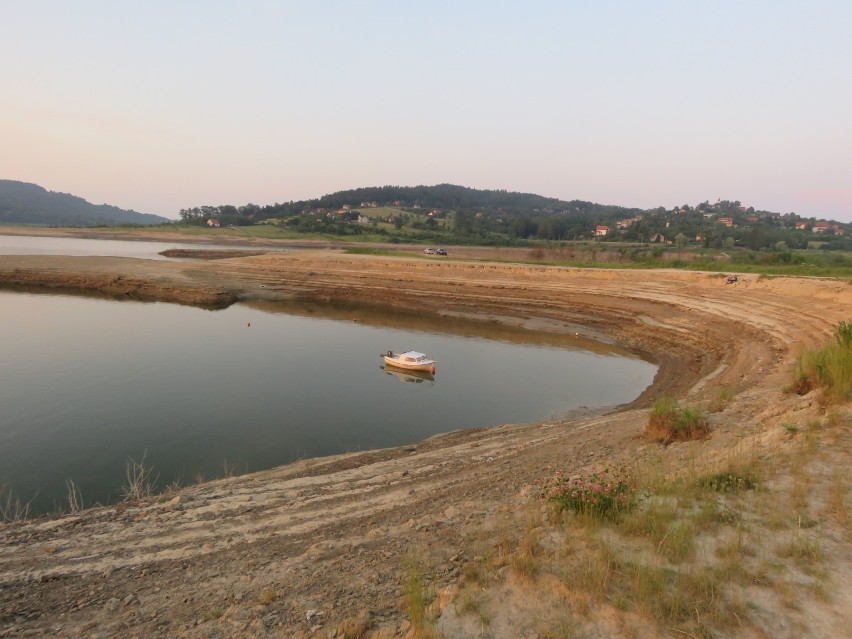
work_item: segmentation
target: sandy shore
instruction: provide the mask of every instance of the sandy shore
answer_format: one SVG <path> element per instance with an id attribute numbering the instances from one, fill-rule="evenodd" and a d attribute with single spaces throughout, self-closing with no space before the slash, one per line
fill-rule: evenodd
<path id="1" fill-rule="evenodd" d="M 852 285 L 832 280 L 744 276 L 729 286 L 721 275 L 678 271 L 619 271 L 349 255 L 327 250 L 299 251 L 186 263 L 94 257 L 0 256 L 0 287 L 15 290 L 87 291 L 120 299 L 159 300 L 220 308 L 232 303 L 300 300 L 352 310 L 379 308 L 571 334 L 614 340 L 652 356 L 661 365 L 656 381 L 636 402 L 610 414 L 578 419 L 451 433 L 409 447 L 303 461 L 277 469 L 185 488 L 179 494 L 43 521 L 0 527 L 0 636 L 90 636 L 191 637 L 342 636 L 345 622 L 368 615 L 371 636 L 407 636 L 413 631 L 401 603 L 403 565 L 411 554 L 425 556 L 434 568 L 434 586 L 448 593 L 458 581 L 471 535 L 483 535 L 505 511 L 529 504 L 535 482 L 559 468 L 569 472 L 599 460 L 640 460 L 660 452 L 641 438 L 649 403 L 663 391 L 679 399 L 707 404 L 724 388 L 734 397 L 731 407 L 713 416 L 714 432 L 698 453 L 687 447 L 669 446 L 666 455 L 715 455 L 748 442 L 772 443 L 785 422 L 820 413 L 813 399 L 783 393 L 796 354 L 825 340 L 838 321 L 851 319 Z M 824 636 L 852 620 L 848 608 L 819 631 L 797 636 Z M 470 634 L 445 614 L 444 637 L 481 636 Z M 844 593 L 850 595 L 848 552 L 837 559 L 846 565 Z M 517 627 L 486 636 L 526 636 Z"/>

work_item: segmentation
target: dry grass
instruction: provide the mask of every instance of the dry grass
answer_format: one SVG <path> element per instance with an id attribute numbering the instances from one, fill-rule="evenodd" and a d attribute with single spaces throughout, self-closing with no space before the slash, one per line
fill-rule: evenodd
<path id="1" fill-rule="evenodd" d="M 726 387 L 718 389 L 708 405 L 708 411 L 711 413 L 717 413 L 722 411 L 730 404 L 734 397 L 734 392 L 730 389 Z"/>
<path id="2" fill-rule="evenodd" d="M 0 522 L 5 523 L 13 523 L 23 521 L 29 518 L 30 512 L 30 502 L 24 502 L 16 495 L 14 491 L 4 484 L 0 484 Z"/>
<path id="3" fill-rule="evenodd" d="M 129 457 L 126 467 L 126 482 L 122 489 L 122 495 L 127 502 L 140 500 L 150 496 L 154 493 L 157 476 L 153 476 L 153 469 L 145 464 L 146 451 L 139 461 Z"/>
<path id="4" fill-rule="evenodd" d="M 68 512 L 72 513 L 76 513 L 84 509 L 82 493 L 80 489 L 73 480 L 67 480 L 66 483 L 67 494 Z"/>
<path id="5" fill-rule="evenodd" d="M 259 598 L 259 603 L 264 606 L 267 606 L 271 604 L 278 598 L 278 594 L 276 590 L 272 588 L 265 588 L 262 592 Z"/>

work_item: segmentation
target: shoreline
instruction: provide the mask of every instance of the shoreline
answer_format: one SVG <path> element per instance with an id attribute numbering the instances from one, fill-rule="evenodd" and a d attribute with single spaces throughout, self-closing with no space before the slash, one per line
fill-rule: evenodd
<path id="1" fill-rule="evenodd" d="M 45 290 L 95 292 L 115 297 L 191 304 L 296 301 L 348 308 L 387 308 L 451 319 L 460 317 L 520 328 L 601 336 L 657 357 L 660 367 L 653 385 L 630 405 L 597 415 L 447 433 L 410 446 L 304 460 L 270 470 L 182 488 L 176 494 L 95 509 L 57 519 L 3 526 L 0 559 L 0 619 L 18 609 L 34 610 L 15 624 L 10 636 L 58 623 L 71 630 L 104 623 L 113 637 L 128 632 L 153 636 L 168 618 L 171 636 L 201 637 L 219 621 L 196 625 L 198 607 L 238 592 L 266 575 L 285 596 L 268 631 L 311 636 L 304 610 L 324 610 L 323 626 L 332 628 L 368 609 L 389 637 L 406 635 L 398 607 L 400 585 L 382 566 L 402 566 L 407 555 L 425 549 L 446 570 L 436 577 L 436 586 L 451 586 L 459 577 L 451 568 L 471 533 L 499 520 L 506 507 L 525 508 L 535 483 L 557 469 L 574 470 L 604 461 L 636 463 L 662 453 L 641 438 L 649 404 L 661 393 L 704 406 L 725 389 L 733 395 L 733 406 L 714 417 L 714 432 L 707 441 L 664 449 L 663 454 L 687 463 L 691 455 L 711 457 L 742 446 L 772 446 L 782 424 L 818 409 L 813 399 L 783 394 L 795 356 L 825 339 L 852 307 L 852 287 L 842 281 L 742 276 L 736 285 L 725 285 L 721 275 L 686 272 L 599 271 L 556 267 L 350 255 L 324 250 L 303 251 L 188 263 L 112 258 L 0 257 L 0 287 L 37 286 Z M 112 609 L 108 594 L 129 592 L 130 604 Z M 81 606 L 74 594 L 82 589 L 95 593 Z M 348 575 L 350 593 L 336 590 L 341 575 Z M 252 614 L 231 603 L 236 618 Z M 170 592 L 189 599 L 176 603 L 167 598 Z M 254 636 L 247 627 L 231 636 Z"/>

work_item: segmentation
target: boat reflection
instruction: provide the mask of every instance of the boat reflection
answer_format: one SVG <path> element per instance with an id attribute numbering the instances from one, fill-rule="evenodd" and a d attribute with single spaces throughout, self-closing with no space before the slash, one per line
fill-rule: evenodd
<path id="1" fill-rule="evenodd" d="M 433 385 L 435 381 L 435 376 L 428 371 L 405 370 L 390 366 L 379 366 L 386 374 L 396 378 L 403 383 L 419 383 L 428 382 Z"/>

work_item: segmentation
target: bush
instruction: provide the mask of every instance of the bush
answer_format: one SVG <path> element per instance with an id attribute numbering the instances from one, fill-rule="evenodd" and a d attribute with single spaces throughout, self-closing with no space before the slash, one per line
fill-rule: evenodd
<path id="1" fill-rule="evenodd" d="M 658 399 L 654 404 L 644 433 L 653 440 L 666 444 L 676 441 L 685 441 L 699 438 L 707 434 L 710 430 L 707 415 L 701 407 L 693 406 L 686 406 L 682 407 L 675 401 L 666 397 Z"/>
<path id="2" fill-rule="evenodd" d="M 542 496 L 556 503 L 561 510 L 567 510 L 599 518 L 612 517 L 630 508 L 633 504 L 636 487 L 636 481 L 629 467 L 607 466 L 600 469 L 586 470 L 575 476 L 567 477 L 560 473 L 542 483 Z"/>

